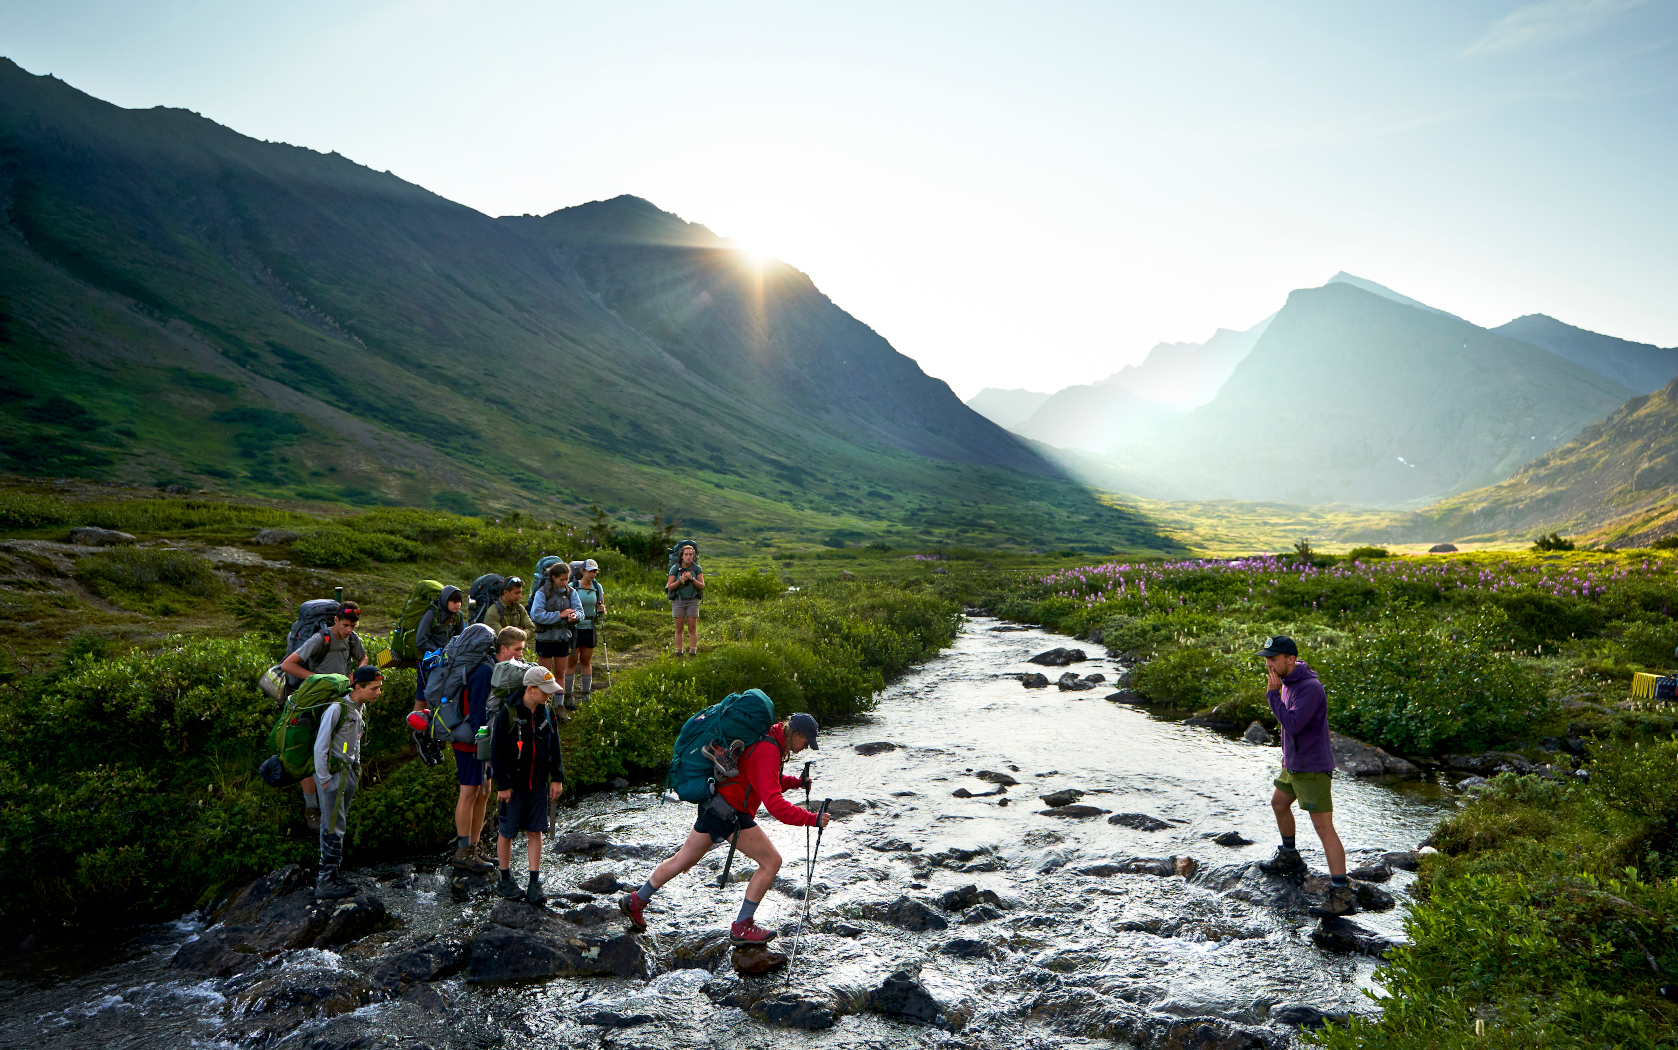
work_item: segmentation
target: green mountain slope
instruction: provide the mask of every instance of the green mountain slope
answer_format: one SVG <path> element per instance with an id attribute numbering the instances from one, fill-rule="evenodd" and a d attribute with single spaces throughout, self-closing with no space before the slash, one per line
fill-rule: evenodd
<path id="1" fill-rule="evenodd" d="M 1487 331 L 1451 315 L 1405 305 L 1343 281 L 1296 291 L 1210 403 L 1109 458 L 1126 468 L 1159 477 L 1195 497 L 1398 506 L 1486 485 L 1507 477 L 1529 459 L 1571 439 L 1624 401 L 1632 392 L 1610 379 L 1540 348 Z"/>
<path id="2" fill-rule="evenodd" d="M 784 263 L 756 264 L 712 233 L 629 196 L 537 217 L 491 218 L 338 156 L 250 139 L 183 110 L 124 111 L 0 59 L 0 353 L 7 365 L 0 401 L 0 470 L 154 483 L 177 482 L 278 497 L 472 508 L 578 509 L 594 501 L 632 522 L 662 506 L 702 534 L 747 543 L 767 535 L 1130 547 L 1169 546 L 1135 515 L 1101 505 L 1027 445 L 975 413 Z"/>
<path id="3" fill-rule="evenodd" d="M 1604 420 L 1587 428 L 1571 441 L 1538 457 L 1502 483 L 1455 496 L 1420 512 L 1395 528 L 1394 537 L 1411 538 L 1447 537 L 1455 539 L 1525 537 L 1551 531 L 1592 536 L 1616 546 L 1638 546 L 1678 532 L 1678 378 L 1660 390 L 1629 400 Z"/>

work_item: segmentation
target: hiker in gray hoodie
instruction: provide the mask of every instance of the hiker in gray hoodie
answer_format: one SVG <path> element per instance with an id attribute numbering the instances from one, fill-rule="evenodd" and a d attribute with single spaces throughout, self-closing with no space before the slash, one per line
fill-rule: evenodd
<path id="1" fill-rule="evenodd" d="M 442 649 L 465 628 L 465 620 L 462 611 L 464 596 L 460 588 L 446 584 L 421 618 L 415 632 L 415 651 L 419 659 L 419 667 L 416 673 L 416 687 L 414 710 L 425 710 L 428 706 L 425 700 L 427 674 L 424 657 L 429 652 Z"/>
<path id="2" fill-rule="evenodd" d="M 360 767 L 360 747 L 365 725 L 364 705 L 378 699 L 382 691 L 383 676 L 374 665 L 365 665 L 355 669 L 350 676 L 351 686 L 344 700 L 327 705 L 321 717 L 314 744 L 314 776 L 322 808 L 319 845 L 320 859 L 315 894 L 316 899 L 334 899 L 348 896 L 357 890 L 353 883 L 339 875 L 348 810 L 358 786 Z"/>

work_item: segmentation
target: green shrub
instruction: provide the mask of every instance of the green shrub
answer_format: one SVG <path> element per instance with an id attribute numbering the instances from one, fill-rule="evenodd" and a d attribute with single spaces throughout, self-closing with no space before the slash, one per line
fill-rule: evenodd
<path id="1" fill-rule="evenodd" d="M 1320 655 L 1313 665 L 1327 690 L 1330 723 L 1343 732 L 1363 740 L 1410 754 L 1433 754 L 1445 750 L 1477 751 L 1517 737 L 1549 714 L 1550 704 L 1542 679 L 1526 665 L 1469 640 L 1451 638 L 1432 631 L 1392 629 L 1377 632 Z"/>
<path id="2" fill-rule="evenodd" d="M 86 502 L 73 505 L 74 524 L 84 524 L 138 533 L 168 533 L 199 529 L 218 529 L 298 528 L 318 524 L 319 519 L 309 515 L 268 507 L 243 505 L 204 500 L 132 499 L 104 502 Z"/>
<path id="3" fill-rule="evenodd" d="M 1497 592 L 1490 599 L 1506 613 L 1516 629 L 1513 643 L 1527 650 L 1539 645 L 1555 645 L 1573 638 L 1592 635 L 1601 630 L 1607 619 L 1607 611 L 1601 604 L 1582 598 L 1557 596 L 1532 587 Z"/>
<path id="4" fill-rule="evenodd" d="M 387 776 L 375 782 L 362 784 L 350 809 L 348 839 L 355 849 L 382 852 L 409 852 L 442 844 L 454 835 L 454 809 L 459 794 L 452 758 L 445 755 L 442 762 L 432 767 L 417 760 L 403 761 Z M 404 724 L 388 708 L 369 721 Z M 392 692 L 388 681 L 385 692 Z M 412 686 L 405 695 L 412 695 Z"/>
<path id="5" fill-rule="evenodd" d="M 1360 546 L 1351 549 L 1343 556 L 1348 560 L 1358 560 L 1383 559 L 1391 556 L 1389 551 L 1383 547 L 1373 546 Z"/>
<path id="6" fill-rule="evenodd" d="M 1233 705 L 1226 713 L 1257 716 L 1256 702 L 1268 717 L 1268 707 L 1263 700 L 1263 679 L 1250 667 L 1245 668 L 1233 658 L 1206 647 L 1193 646 L 1173 650 L 1142 664 L 1133 672 L 1132 689 L 1143 697 L 1181 709 L 1196 710 L 1224 705 Z"/>
<path id="7" fill-rule="evenodd" d="M 1227 628 L 1227 621 L 1220 618 L 1178 608 L 1169 612 L 1153 613 L 1141 616 L 1121 616 L 1108 619 L 1102 624 L 1100 641 L 1113 651 L 1134 653 L 1146 660 L 1162 650 L 1191 641 L 1196 638 L 1217 633 Z"/>
<path id="8" fill-rule="evenodd" d="M 93 553 L 80 559 L 76 568 L 77 578 L 102 598 L 121 603 L 138 604 L 164 615 L 190 611 L 193 599 L 206 599 L 220 594 L 224 586 L 206 558 L 186 551 L 127 547 L 119 547 Z"/>
<path id="9" fill-rule="evenodd" d="M 342 527 L 357 531 L 382 533 L 429 545 L 452 539 L 476 534 L 484 524 L 478 520 L 445 512 L 406 508 L 377 508 L 366 512 L 342 519 L 339 523 Z"/>
<path id="10" fill-rule="evenodd" d="M 419 543 L 385 533 L 355 532 L 337 525 L 304 531 L 291 546 L 292 559 L 300 564 L 328 568 L 351 568 L 364 565 L 371 559 L 384 562 L 416 561 L 425 551 Z"/>
<path id="11" fill-rule="evenodd" d="M 71 507 L 56 497 L 20 492 L 0 492 L 0 527 L 13 528 L 33 528 L 48 525 L 69 523 L 71 517 Z"/>
<path id="12" fill-rule="evenodd" d="M 1531 550 L 1535 552 L 1570 551 L 1575 549 L 1575 543 L 1564 538 L 1557 532 L 1553 532 L 1547 535 L 1540 535 L 1533 543 Z"/>
<path id="13" fill-rule="evenodd" d="M 707 578 L 707 592 L 714 591 L 718 596 L 747 601 L 759 601 L 779 596 L 787 590 L 776 573 L 732 572 L 710 574 Z"/>

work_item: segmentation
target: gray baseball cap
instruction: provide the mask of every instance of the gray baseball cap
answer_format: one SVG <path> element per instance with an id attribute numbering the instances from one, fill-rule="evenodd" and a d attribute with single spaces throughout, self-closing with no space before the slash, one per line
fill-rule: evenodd
<path id="1" fill-rule="evenodd" d="M 804 736 L 808 743 L 810 748 L 819 750 L 817 742 L 818 725 L 815 719 L 809 714 L 800 712 L 791 715 L 788 719 L 788 730 L 797 732 Z"/>

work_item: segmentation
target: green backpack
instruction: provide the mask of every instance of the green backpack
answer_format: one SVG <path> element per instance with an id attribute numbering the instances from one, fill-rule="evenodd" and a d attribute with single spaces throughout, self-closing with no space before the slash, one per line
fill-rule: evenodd
<path id="1" fill-rule="evenodd" d="M 684 725 L 677 739 L 665 785 L 665 793 L 674 793 L 682 802 L 705 803 L 715 791 L 716 765 L 700 751 L 706 744 L 716 744 L 726 749 L 733 741 L 740 741 L 747 747 L 768 738 L 768 732 L 776 719 L 772 700 L 760 689 L 753 688 L 741 693 L 731 694 L 722 701 L 695 714 Z"/>
<path id="2" fill-rule="evenodd" d="M 306 679 L 286 701 L 281 714 L 271 730 L 270 742 L 286 774 L 299 779 L 315 775 L 313 751 L 319 714 L 326 706 L 342 701 L 350 690 L 350 681 L 346 676 L 333 674 L 315 674 Z"/>
<path id="3" fill-rule="evenodd" d="M 434 580 L 424 580 L 416 584 L 404 604 L 391 635 L 389 649 L 397 658 L 408 661 L 417 661 L 420 655 L 416 650 L 416 635 L 419 624 L 427 609 L 431 607 L 441 593 L 444 585 Z"/>

